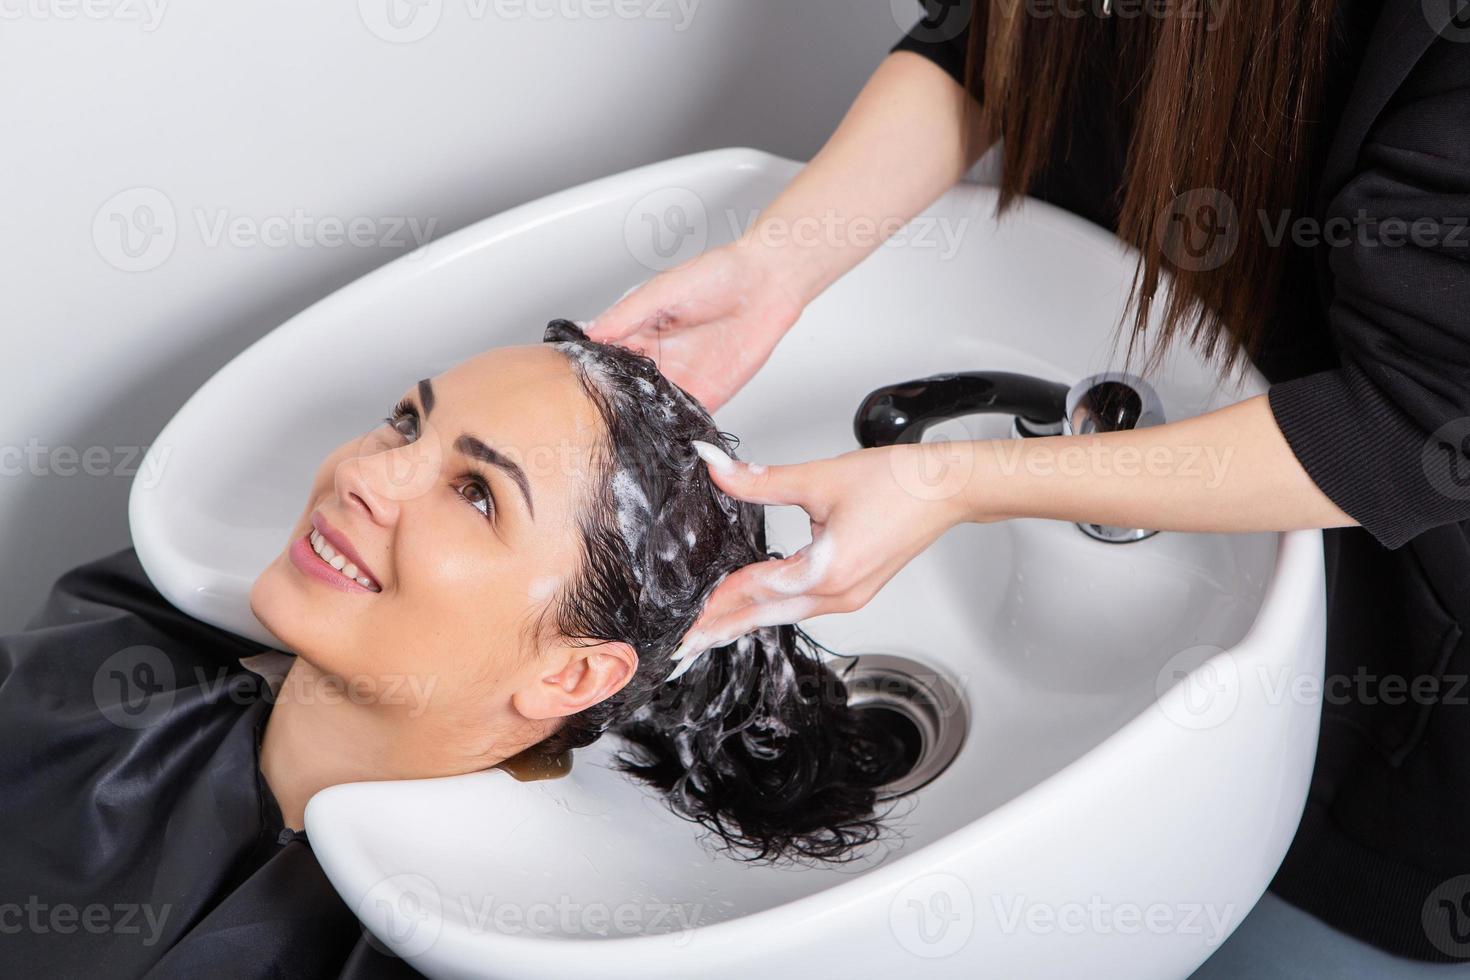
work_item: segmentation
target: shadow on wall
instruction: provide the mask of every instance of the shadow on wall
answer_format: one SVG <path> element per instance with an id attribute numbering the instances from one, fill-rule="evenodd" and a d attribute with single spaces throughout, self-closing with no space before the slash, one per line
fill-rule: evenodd
<path id="1" fill-rule="evenodd" d="M 801 160 L 817 151 L 886 50 L 919 14 L 918 1 L 853 5 L 849 0 L 638 0 L 641 18 L 609 16 L 623 5 L 565 0 L 442 0 L 433 28 L 420 37 L 393 36 L 387 0 L 319 6 L 273 0 L 246 5 L 112 5 L 105 16 L 60 20 L 34 4 L 6 27 L 25 40 L 6 63 L 15 80 L 0 96 L 12 145 L 29 147 L 1 192 L 0 267 L 7 269 L 0 379 L 14 406 L 0 427 L 0 555 L 8 587 L 0 596 L 0 633 L 21 629 L 62 571 L 129 544 L 125 504 L 143 450 L 188 396 L 233 356 L 295 312 L 419 244 L 546 193 L 643 164 L 715 147 L 749 145 Z"/>

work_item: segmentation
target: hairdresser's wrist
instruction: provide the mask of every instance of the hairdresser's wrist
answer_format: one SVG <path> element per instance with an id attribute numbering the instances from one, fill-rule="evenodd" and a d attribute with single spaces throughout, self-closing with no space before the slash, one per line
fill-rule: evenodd
<path id="1" fill-rule="evenodd" d="M 890 472 L 900 490 L 908 496 L 922 503 L 927 533 L 937 536 L 952 527 L 962 523 L 993 520 L 976 508 L 971 492 L 975 474 L 976 442 L 931 442 L 899 445 L 879 451 L 888 453 Z"/>
<path id="2" fill-rule="evenodd" d="M 961 454 L 966 477 L 962 491 L 958 495 L 957 505 L 963 514 L 960 520 L 972 523 L 988 523 L 1028 516 L 1028 511 L 1036 505 L 1035 497 L 1041 488 L 1025 479 L 1026 473 L 1022 465 L 1023 456 L 1041 439 L 1019 439 L 1008 438 L 955 443 L 956 453 Z"/>
<path id="3" fill-rule="evenodd" d="M 733 247 L 762 269 L 768 281 L 798 307 L 804 308 L 851 267 L 835 248 L 819 240 L 808 240 L 792 232 L 794 223 L 801 220 L 769 212 L 762 214 L 735 242 Z"/>
<path id="4" fill-rule="evenodd" d="M 1008 499 L 1017 486 L 1005 478 L 1008 467 L 1003 465 L 1005 449 L 1016 446 L 1017 440 L 980 440 L 976 441 L 932 442 L 892 447 L 901 452 L 893 457 L 893 472 L 900 486 L 912 496 L 933 502 L 935 519 L 947 527 L 965 523 L 989 523 L 1017 516 L 1015 499 Z"/>

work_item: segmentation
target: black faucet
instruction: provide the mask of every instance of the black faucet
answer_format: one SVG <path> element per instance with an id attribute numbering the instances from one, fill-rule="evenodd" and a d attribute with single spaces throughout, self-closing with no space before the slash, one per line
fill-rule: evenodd
<path id="1" fill-rule="evenodd" d="M 993 371 L 942 374 L 877 389 L 865 397 L 854 418 L 854 433 L 863 448 L 919 442 L 930 426 L 969 414 L 1005 414 L 1014 416 L 1017 434 L 1026 437 L 1061 434 L 1070 386 L 1016 373 Z"/>
<path id="2" fill-rule="evenodd" d="M 935 424 L 972 414 L 1007 414 L 1013 416 L 1013 435 L 1020 437 L 1074 435 L 1129 430 L 1163 423 L 1165 419 L 1161 401 L 1152 387 L 1142 377 L 1115 371 L 1091 375 L 1070 386 L 1016 373 L 990 371 L 943 374 L 877 389 L 865 397 L 854 418 L 854 433 L 864 449 L 920 442 L 926 430 Z M 1077 526 L 1088 536 L 1110 544 L 1144 540 L 1158 532 L 1078 522 Z"/>

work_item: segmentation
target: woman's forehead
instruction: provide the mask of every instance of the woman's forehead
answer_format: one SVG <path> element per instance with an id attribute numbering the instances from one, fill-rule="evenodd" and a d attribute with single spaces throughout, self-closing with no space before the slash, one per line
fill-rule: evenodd
<path id="1" fill-rule="evenodd" d="M 566 357 L 546 343 L 492 348 L 467 358 L 443 373 L 442 378 L 465 378 L 478 382 L 494 376 L 506 386 L 525 384 L 576 381 L 571 366 Z"/>
<path id="2" fill-rule="evenodd" d="M 567 358 L 546 344 L 496 348 L 467 359 L 434 379 L 435 394 L 441 402 L 452 401 L 447 413 L 468 421 L 478 416 L 490 417 L 525 434 L 557 435 L 581 433 L 591 427 L 590 437 L 595 435 L 599 416 Z"/>
<path id="3" fill-rule="evenodd" d="M 546 344 L 492 349 L 470 358 L 431 380 L 434 402 L 429 418 L 434 425 L 455 427 L 451 437 L 468 434 L 517 462 L 533 485 L 540 484 L 544 492 L 565 493 L 571 482 L 584 483 L 604 434 L 603 421 L 567 358 Z"/>

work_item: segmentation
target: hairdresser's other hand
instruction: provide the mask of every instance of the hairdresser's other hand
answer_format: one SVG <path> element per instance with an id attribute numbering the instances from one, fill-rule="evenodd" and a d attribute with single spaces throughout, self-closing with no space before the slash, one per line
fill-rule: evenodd
<path id="1" fill-rule="evenodd" d="M 797 320 L 806 302 L 795 272 L 781 251 L 744 239 L 710 251 L 650 279 L 597 317 L 586 329 L 590 339 L 641 350 L 656 361 L 661 371 L 713 412 L 723 405 L 762 367 L 781 338 Z"/>
<path id="2" fill-rule="evenodd" d="M 824 614 L 853 611 L 863 606 L 904 566 L 957 522 L 994 519 L 973 513 L 971 488 L 976 442 L 905 445 L 861 450 L 830 459 L 797 465 L 764 467 L 732 461 L 714 446 L 695 443 L 716 484 L 728 494 L 757 504 L 802 506 L 812 521 L 812 543 L 790 557 L 753 564 L 732 573 L 719 584 L 676 655 L 678 659 L 731 641 L 759 627 L 788 624 Z"/>

